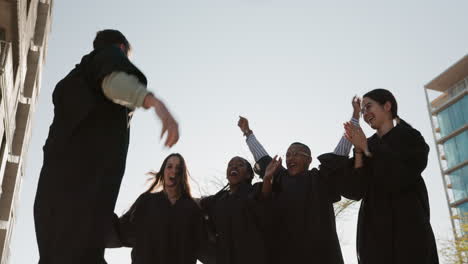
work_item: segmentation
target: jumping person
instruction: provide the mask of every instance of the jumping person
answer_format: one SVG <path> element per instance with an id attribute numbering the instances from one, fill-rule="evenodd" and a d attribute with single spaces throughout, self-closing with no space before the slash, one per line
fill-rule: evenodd
<path id="1" fill-rule="evenodd" d="M 130 44 L 122 33 L 116 30 L 103 30 L 98 32 L 93 43 L 94 50 L 83 57 L 73 70 L 57 84 L 53 93 L 54 116 L 44 148 L 44 158 L 37 189 L 34 207 L 35 226 L 40 258 L 39 264 L 105 264 L 104 255 L 105 239 L 114 209 L 125 167 L 130 133 L 129 129 L 131 114 L 134 108 L 142 107 L 146 109 L 153 108 L 163 124 L 161 136 L 167 132 L 166 146 L 170 147 L 178 141 L 178 125 L 163 103 L 146 89 L 147 80 L 143 73 L 129 61 Z"/>

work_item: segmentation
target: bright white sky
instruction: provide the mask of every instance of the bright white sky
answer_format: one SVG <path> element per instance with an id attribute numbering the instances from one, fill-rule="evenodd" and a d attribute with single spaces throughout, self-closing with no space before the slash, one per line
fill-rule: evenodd
<path id="1" fill-rule="evenodd" d="M 271 154 L 283 154 L 290 143 L 300 141 L 309 145 L 315 157 L 334 148 L 342 133 L 342 125 L 351 115 L 351 97 L 378 87 L 390 89 L 397 97 L 400 116 L 420 130 L 431 147 L 429 164 L 424 173 L 430 197 L 433 228 L 438 238 L 450 237 L 449 217 L 425 101 L 423 86 L 451 65 L 468 53 L 468 37 L 466 33 L 468 2 L 460 0 L 448 1 L 358 1 L 240 0 L 104 1 L 81 0 L 77 1 L 54 1 L 52 31 L 49 37 L 49 44 L 27 163 L 28 167 L 23 182 L 12 246 L 11 264 L 37 263 L 38 257 L 32 215 L 32 206 L 42 159 L 42 149 L 53 114 L 51 94 L 55 85 L 91 49 L 96 30 L 115 27 L 125 34 L 134 47 L 133 60 L 149 78 L 149 89 L 165 100 L 180 122 L 181 140 L 172 150 L 163 149 L 158 139 L 160 125 L 151 111 L 138 111 L 133 121 L 131 142 L 125 175 L 116 209 L 119 214 L 128 207 L 142 190 L 146 179 L 145 172 L 158 168 L 165 156 L 174 151 L 184 155 L 194 180 L 193 189 L 203 188 L 209 193 L 215 191 L 212 181 L 218 178 L 222 181 L 228 160 L 237 154 L 252 159 L 237 125 L 238 114 L 247 116 L 256 135 Z M 339 224 L 346 263 L 356 263 L 355 246 L 356 214 L 352 214 Z M 130 263 L 129 249 L 115 249 L 108 252 L 107 259 L 110 264 Z M 365 125 L 368 136 L 372 132 Z"/>

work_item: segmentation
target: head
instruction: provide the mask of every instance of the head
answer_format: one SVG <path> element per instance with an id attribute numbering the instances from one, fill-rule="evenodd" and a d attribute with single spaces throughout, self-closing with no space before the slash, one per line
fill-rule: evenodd
<path id="1" fill-rule="evenodd" d="M 294 176 L 307 171 L 312 161 L 311 152 L 309 147 L 302 143 L 296 142 L 291 144 L 286 153 L 286 165 L 289 175 Z"/>
<path id="2" fill-rule="evenodd" d="M 245 159 L 241 157 L 236 156 L 231 159 L 228 164 L 226 173 L 228 182 L 230 186 L 235 185 L 245 182 L 251 183 L 252 180 L 254 176 L 254 172 L 250 163 Z"/>
<path id="3" fill-rule="evenodd" d="M 158 173 L 150 173 L 155 176 L 155 180 L 151 187 L 148 190 L 148 192 L 155 188 L 157 186 L 162 186 L 163 189 L 172 188 L 176 188 L 177 192 L 178 190 L 182 196 L 186 196 L 191 197 L 191 193 L 190 188 L 188 181 L 189 175 L 184 158 L 178 153 L 173 153 L 166 157 L 162 164 L 160 169 Z"/>
<path id="4" fill-rule="evenodd" d="M 98 49 L 106 47 L 112 45 L 119 47 L 126 55 L 127 56 L 129 56 L 131 50 L 131 46 L 127 39 L 126 38 L 120 31 L 111 29 L 106 29 L 104 30 L 98 31 L 95 38 L 93 42 L 93 47 L 94 49 Z"/>
<path id="5" fill-rule="evenodd" d="M 397 112 L 398 108 L 397 103 L 395 98 L 391 92 L 385 89 L 375 89 L 363 95 L 362 106 L 362 112 L 364 121 L 369 124 L 372 128 L 376 130 L 380 128 L 385 124 L 389 122 L 393 123 L 393 119 L 398 118 Z"/>

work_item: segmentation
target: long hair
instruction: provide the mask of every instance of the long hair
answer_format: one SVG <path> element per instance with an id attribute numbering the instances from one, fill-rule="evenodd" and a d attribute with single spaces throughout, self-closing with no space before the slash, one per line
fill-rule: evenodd
<path id="1" fill-rule="evenodd" d="M 369 91 L 362 96 L 364 97 L 362 98 L 367 97 L 375 101 L 381 105 L 384 105 L 388 101 L 391 105 L 391 111 L 392 119 L 395 119 L 397 123 L 403 125 L 411 127 L 411 125 L 406 122 L 399 117 L 398 112 L 398 105 L 396 99 L 392 93 L 388 90 L 380 88 Z"/>
<path id="2" fill-rule="evenodd" d="M 177 157 L 180 161 L 180 169 L 177 175 L 178 179 L 177 184 L 178 189 L 181 193 L 182 197 L 192 198 L 190 187 L 188 179 L 189 179 L 189 173 L 184 159 L 181 154 L 177 153 L 172 153 L 165 158 L 163 162 L 159 171 L 157 172 L 149 172 L 148 174 L 154 177 L 153 181 L 151 185 L 147 190 L 146 193 L 150 192 L 156 187 L 160 187 L 164 188 L 164 172 L 169 158 L 173 157 Z"/>

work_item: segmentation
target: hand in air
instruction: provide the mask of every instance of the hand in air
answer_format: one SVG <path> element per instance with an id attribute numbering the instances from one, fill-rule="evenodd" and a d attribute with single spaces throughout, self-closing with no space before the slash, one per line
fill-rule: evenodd
<path id="1" fill-rule="evenodd" d="M 351 122 L 345 122 L 344 125 L 345 133 L 345 137 L 353 144 L 355 148 L 361 151 L 363 151 L 367 150 L 367 140 L 366 136 L 361 128 L 359 127 L 354 126 Z"/>
<path id="2" fill-rule="evenodd" d="M 352 102 L 353 112 L 353 118 L 358 119 L 360 118 L 361 104 L 361 99 L 357 96 L 353 96 L 351 104 Z"/>
<path id="3" fill-rule="evenodd" d="M 276 173 L 278 173 L 279 169 L 280 169 L 282 164 L 282 161 L 281 156 L 279 159 L 277 155 L 271 160 L 271 161 L 268 165 L 265 172 L 264 181 L 267 180 L 271 180 Z"/>
<path id="4" fill-rule="evenodd" d="M 244 135 L 248 135 L 248 133 L 251 133 L 251 128 L 250 130 L 248 119 L 244 118 L 246 117 L 239 116 L 239 118 L 238 125 L 241 130 L 242 131 Z"/>

